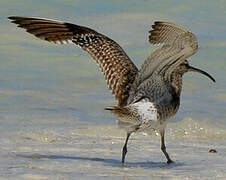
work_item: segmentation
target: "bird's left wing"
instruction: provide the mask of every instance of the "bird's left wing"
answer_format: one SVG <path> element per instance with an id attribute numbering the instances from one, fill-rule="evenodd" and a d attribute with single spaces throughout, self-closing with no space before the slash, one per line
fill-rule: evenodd
<path id="1" fill-rule="evenodd" d="M 105 36 L 89 28 L 73 24 L 60 21 L 53 20 L 40 18 L 26 17 L 17 17 L 13 16 L 8 18 L 14 23 L 19 25 L 18 27 L 24 28 L 27 32 L 32 34 L 39 38 L 50 42 L 59 43 L 73 43 L 79 46 L 84 50 L 88 52 L 95 60 L 99 65 L 105 76 L 107 83 L 109 87 L 115 95 L 119 106 L 125 105 L 126 103 L 131 85 L 133 82 L 138 71 L 136 67 L 127 55 L 123 50 L 116 42 Z"/>
<path id="2" fill-rule="evenodd" d="M 197 51 L 198 47 L 197 39 L 194 34 L 183 28 L 175 24 L 166 22 L 155 22 L 152 26 L 153 29 L 150 31 L 149 42 L 153 44 L 162 44 L 163 46 L 152 53 L 147 59 L 142 66 L 141 69 L 137 75 L 133 84 L 131 93 L 133 97 L 135 92 L 144 81 L 149 78 L 155 79 L 154 75 L 155 76 L 160 76 L 165 81 L 170 81 L 171 75 L 174 70 L 182 63 L 184 63 L 187 58 L 191 56 Z"/>

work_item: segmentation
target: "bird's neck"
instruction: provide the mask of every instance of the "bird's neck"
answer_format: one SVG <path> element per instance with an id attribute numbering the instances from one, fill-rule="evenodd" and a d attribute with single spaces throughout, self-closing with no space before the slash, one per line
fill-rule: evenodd
<path id="1" fill-rule="evenodd" d="M 181 92 L 182 88 L 182 74 L 178 73 L 173 73 L 171 77 L 171 84 L 174 89 L 177 96 L 180 97 Z"/>

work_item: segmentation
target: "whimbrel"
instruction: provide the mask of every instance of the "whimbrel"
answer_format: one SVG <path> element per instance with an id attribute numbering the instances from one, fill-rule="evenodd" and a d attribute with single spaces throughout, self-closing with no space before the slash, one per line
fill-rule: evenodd
<path id="1" fill-rule="evenodd" d="M 50 42 L 59 43 L 73 43 L 79 46 L 84 50 L 88 52 L 99 65 L 104 74 L 108 85 L 118 101 L 117 105 L 110 108 L 105 108 L 115 114 L 119 120 L 119 124 L 124 124 L 127 132 L 126 140 L 122 152 L 122 163 L 124 163 L 127 150 L 127 144 L 131 133 L 147 130 L 151 130 L 159 131 L 161 136 L 161 149 L 167 159 L 167 163 L 173 162 L 166 151 L 164 136 L 165 128 L 167 123 L 176 113 L 179 107 L 180 101 L 180 96 L 182 88 L 182 76 L 187 72 L 198 72 L 206 76 L 215 82 L 214 78 L 206 72 L 189 65 L 187 59 L 198 51 L 198 46 L 197 40 L 194 34 L 181 27 L 171 23 L 165 22 L 155 22 L 149 35 L 149 42 L 152 44 L 161 44 L 162 46 L 151 54 L 145 61 L 140 70 L 135 65 L 119 45 L 114 41 L 106 36 L 101 34 L 94 30 L 89 28 L 65 22 L 41 18 L 25 17 L 17 17 L 13 16 L 8 18 L 14 23 L 37 37 Z"/>

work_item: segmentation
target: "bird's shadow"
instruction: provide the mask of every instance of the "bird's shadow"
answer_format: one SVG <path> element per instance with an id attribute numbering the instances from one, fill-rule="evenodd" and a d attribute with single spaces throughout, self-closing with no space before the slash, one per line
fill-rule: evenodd
<path id="1" fill-rule="evenodd" d="M 150 161 L 140 162 L 128 162 L 124 164 L 122 164 L 120 160 L 113 159 L 107 158 L 102 158 L 84 157 L 74 156 L 56 155 L 52 155 L 34 154 L 27 155 L 25 154 L 14 154 L 18 157 L 23 158 L 36 159 L 40 159 L 59 160 L 76 160 L 85 161 L 100 162 L 113 167 L 124 167 L 131 168 L 135 167 L 148 168 L 173 168 L 178 166 L 182 166 L 185 164 L 183 163 L 176 162 L 169 164 L 168 164 L 165 162 L 154 162 Z"/>

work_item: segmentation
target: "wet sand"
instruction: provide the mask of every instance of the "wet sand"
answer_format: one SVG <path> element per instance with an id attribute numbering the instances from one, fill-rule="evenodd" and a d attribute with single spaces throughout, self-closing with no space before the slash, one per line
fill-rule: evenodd
<path id="1" fill-rule="evenodd" d="M 221 142 L 226 140 L 225 131 L 218 129 L 213 130 L 209 127 L 204 127 L 193 120 L 188 118 L 179 123 L 170 123 L 167 129 L 166 139 L 167 149 L 175 163 L 167 165 L 165 158 L 160 149 L 159 136 L 154 133 L 151 135 L 141 133 L 133 135 L 129 142 L 126 163 L 123 167 L 120 162 L 121 154 L 121 150 L 125 137 L 125 132 L 117 127 L 112 125 L 106 126 L 82 125 L 72 130 L 70 127 L 64 127 L 62 131 L 57 130 L 54 126 L 45 130 L 41 130 L 33 127 L 31 131 L 27 128 L 23 128 L 18 132 L 10 133 L 10 136 L 3 136 L 0 138 L 1 156 L 1 161 L 0 170 L 1 178 L 12 179 L 102 179 L 148 179 L 152 178 L 159 179 L 222 179 L 226 178 L 225 168 L 226 160 L 226 145 Z M 216 149 L 218 153 L 209 153 L 209 149 Z"/>

